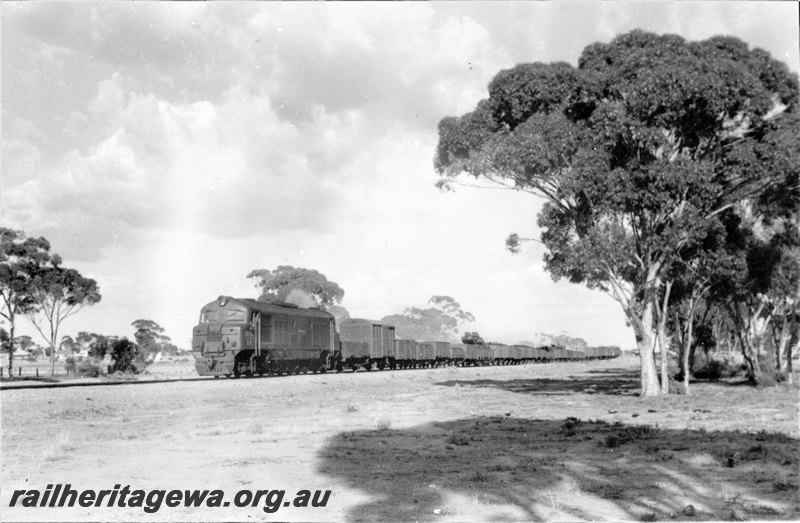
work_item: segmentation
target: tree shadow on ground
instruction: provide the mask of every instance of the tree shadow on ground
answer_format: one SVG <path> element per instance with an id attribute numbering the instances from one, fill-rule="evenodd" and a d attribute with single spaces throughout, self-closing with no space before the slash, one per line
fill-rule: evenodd
<path id="1" fill-rule="evenodd" d="M 319 453 L 320 471 L 370 495 L 372 500 L 351 508 L 346 519 L 360 521 L 501 520 L 688 520 L 799 519 L 800 511 L 798 500 L 798 440 L 782 434 L 669 430 L 599 421 L 522 419 L 507 417 L 480 417 L 419 425 L 405 430 L 381 429 L 339 433 Z"/>
<path id="2" fill-rule="evenodd" d="M 511 392 L 538 395 L 569 395 L 577 393 L 592 394 L 623 395 L 635 396 L 639 393 L 641 386 L 639 375 L 635 370 L 627 369 L 604 369 L 602 370 L 591 370 L 584 373 L 563 378 L 541 378 L 498 380 L 485 379 L 471 380 L 452 380 L 435 383 L 440 386 L 464 386 L 497 388 Z"/>

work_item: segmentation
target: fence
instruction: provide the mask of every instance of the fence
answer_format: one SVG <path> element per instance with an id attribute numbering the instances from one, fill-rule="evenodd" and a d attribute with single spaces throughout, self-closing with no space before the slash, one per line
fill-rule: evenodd
<path id="1" fill-rule="evenodd" d="M 146 373 L 158 376 L 184 376 L 196 373 L 193 357 L 189 356 L 182 356 L 176 358 L 149 364 Z M 15 357 L 11 377 L 16 378 L 26 378 L 47 377 L 51 376 L 51 363 L 47 360 L 39 360 L 33 361 Z M 65 367 L 65 360 L 56 360 L 53 376 L 65 376 L 69 375 Z M 9 377 L 8 368 L 8 357 L 4 354 L 0 361 L 0 379 L 5 379 Z M 98 364 L 101 375 L 106 374 L 109 369 L 110 361 L 104 360 Z M 79 375 L 73 372 L 73 376 Z"/>
<path id="2" fill-rule="evenodd" d="M 12 377 L 42 377 L 51 376 L 51 362 L 39 361 L 34 362 L 28 361 L 15 361 L 12 370 Z M 53 375 L 58 376 L 64 376 L 68 374 L 64 366 L 64 361 L 57 361 L 55 367 Z M 0 378 L 4 378 L 8 377 L 8 362 L 6 361 L 4 365 L 0 366 Z"/>

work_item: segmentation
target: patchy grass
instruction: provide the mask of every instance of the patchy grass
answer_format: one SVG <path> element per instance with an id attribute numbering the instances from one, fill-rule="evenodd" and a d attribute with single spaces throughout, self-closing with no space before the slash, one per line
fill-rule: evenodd
<path id="1" fill-rule="evenodd" d="M 792 438 L 769 438 L 745 432 L 661 429 L 649 424 L 629 425 L 619 422 L 583 421 L 574 416 L 560 420 L 521 419 L 496 416 L 432 423 L 406 430 L 382 430 L 342 433 L 321 453 L 323 473 L 342 479 L 349 485 L 369 486 L 368 492 L 385 506 L 407 507 L 394 515 L 401 520 L 419 520 L 442 502 L 437 497 L 428 505 L 409 507 L 401 495 L 418 484 L 434 484 L 443 491 L 494 500 L 493 505 L 512 505 L 527 510 L 525 520 L 550 519 L 555 511 L 568 519 L 604 519 L 593 512 L 599 506 L 617 506 L 617 519 L 655 521 L 677 516 L 702 520 L 729 520 L 731 515 L 746 519 L 773 518 L 790 519 L 800 517 L 796 488 L 799 442 Z M 365 459 L 354 460 L 346 451 L 353 449 Z M 729 455 L 736 461 L 732 469 L 723 458 Z M 764 481 L 765 474 L 779 479 Z M 753 476 L 761 470 L 761 482 Z M 655 500 L 653 504 L 643 504 L 643 500 Z M 369 514 L 371 505 L 362 508 Z M 701 512 L 693 507 L 707 507 Z"/>

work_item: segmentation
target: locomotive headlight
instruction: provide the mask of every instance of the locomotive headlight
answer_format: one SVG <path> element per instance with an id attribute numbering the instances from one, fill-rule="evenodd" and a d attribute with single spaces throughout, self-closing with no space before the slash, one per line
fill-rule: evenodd
<path id="1" fill-rule="evenodd" d="M 222 296 L 222 295 L 218 297 L 217 302 L 219 306 L 224 307 L 228 301 L 228 297 L 226 296 Z"/>

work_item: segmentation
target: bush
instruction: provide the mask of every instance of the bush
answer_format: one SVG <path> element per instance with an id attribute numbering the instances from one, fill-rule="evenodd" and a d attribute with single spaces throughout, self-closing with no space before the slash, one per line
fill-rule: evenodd
<path id="1" fill-rule="evenodd" d="M 118 372 L 138 374 L 145 369 L 145 361 L 139 350 L 137 345 L 126 338 L 122 338 L 114 342 L 111 347 L 111 356 L 114 361 L 112 368 L 112 372 Z"/>
<path id="2" fill-rule="evenodd" d="M 694 377 L 697 379 L 703 379 L 711 381 L 716 381 L 724 377 L 732 374 L 731 369 L 729 369 L 726 363 L 718 360 L 710 360 L 705 365 L 694 372 Z"/>
<path id="3" fill-rule="evenodd" d="M 778 383 L 786 380 L 786 376 L 777 369 L 774 357 L 771 353 L 760 355 L 759 362 L 760 371 L 754 376 L 756 385 L 760 387 L 770 387 L 774 386 Z"/>
<path id="4" fill-rule="evenodd" d="M 84 360 L 78 362 L 76 367 L 76 371 L 78 375 L 86 377 L 98 377 L 101 373 L 101 369 L 100 365 L 96 362 L 91 360 Z"/>
<path id="5" fill-rule="evenodd" d="M 73 356 L 68 356 L 65 361 L 64 367 L 68 375 L 69 374 L 73 374 L 76 372 L 77 364 L 77 359 Z"/>

